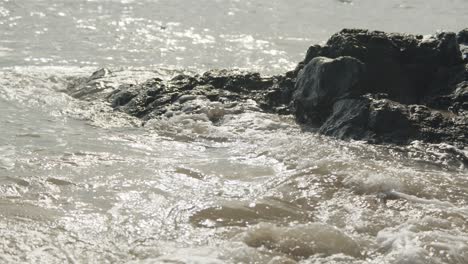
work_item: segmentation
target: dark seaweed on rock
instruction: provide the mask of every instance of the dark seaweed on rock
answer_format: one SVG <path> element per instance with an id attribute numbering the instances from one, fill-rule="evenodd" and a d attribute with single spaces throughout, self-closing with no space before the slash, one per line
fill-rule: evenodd
<path id="1" fill-rule="evenodd" d="M 234 70 L 212 70 L 200 75 L 179 75 L 167 81 L 155 78 L 138 85 L 123 85 L 109 92 L 105 89 L 89 89 L 99 76 L 107 73 L 102 71 L 80 84 L 69 88 L 72 95 L 83 95 L 82 87 L 86 87 L 92 93 L 107 94 L 106 98 L 113 108 L 145 120 L 182 113 L 200 113 L 206 104 L 215 103 L 223 107 L 254 100 L 262 111 L 280 114 L 294 114 L 298 122 L 307 127 L 316 127 L 319 133 L 343 139 L 364 140 L 373 143 L 387 143 L 406 144 L 416 139 L 430 143 L 450 143 L 462 147 L 468 143 L 468 69 L 464 43 L 468 41 L 468 33 L 466 29 L 457 34 L 444 32 L 429 36 L 389 33 L 356 29 L 345 29 L 330 38 L 324 46 L 314 45 L 309 48 L 304 59 L 294 70 L 278 76 L 264 77 L 257 73 Z M 222 116 L 216 115 L 209 117 L 213 122 L 219 122 Z"/>

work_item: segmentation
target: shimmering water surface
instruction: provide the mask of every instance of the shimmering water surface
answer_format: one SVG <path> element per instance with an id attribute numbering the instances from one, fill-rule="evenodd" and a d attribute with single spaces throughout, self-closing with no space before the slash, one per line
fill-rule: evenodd
<path id="1" fill-rule="evenodd" d="M 407 147 L 373 146 L 358 142 L 344 142 L 301 131 L 292 117 L 259 113 L 252 102 L 240 104 L 233 115 L 227 110 L 219 124 L 212 124 L 204 114 L 182 114 L 141 125 L 141 121 L 114 111 L 100 98 L 90 101 L 70 97 L 67 86 L 100 67 L 108 67 L 112 73 L 101 80 L 104 86 L 113 87 L 126 83 L 138 83 L 152 77 L 169 78 L 181 71 L 194 71 L 222 67 L 238 67 L 272 74 L 287 71 L 302 58 L 308 46 L 325 40 L 334 32 L 346 26 L 426 34 L 442 29 L 457 31 L 468 25 L 468 2 L 463 0 L 431 1 L 373 1 L 367 0 L 345 1 L 151 0 L 0 0 L 0 263 L 354 263 L 443 263 L 468 264 L 468 171 L 462 157 L 468 152 L 449 145 L 426 145 L 416 141 Z"/>
<path id="2" fill-rule="evenodd" d="M 105 66 L 155 66 L 202 69 L 217 67 L 236 67 L 260 70 L 265 73 L 280 72 L 301 60 L 308 46 L 324 41 L 332 34 L 346 27 L 354 27 L 423 34 L 431 34 L 438 30 L 458 31 L 466 27 L 468 14 L 468 2 L 464 0 L 446 0 L 442 1 L 428 0 L 290 0 L 199 0 L 195 1 L 185 0 L 0 0 L 0 66 L 22 65 Z"/>

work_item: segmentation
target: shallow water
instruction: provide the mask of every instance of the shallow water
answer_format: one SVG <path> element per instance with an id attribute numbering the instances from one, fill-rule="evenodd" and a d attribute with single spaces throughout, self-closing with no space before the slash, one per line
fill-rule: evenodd
<path id="1" fill-rule="evenodd" d="M 204 113 L 198 115 L 182 114 L 146 123 L 112 110 L 98 94 L 93 101 L 72 97 L 69 85 L 90 74 L 100 66 L 109 67 L 112 73 L 102 79 L 102 86 L 112 89 L 123 83 L 138 83 L 152 77 L 169 78 L 180 71 L 235 66 L 262 71 L 267 74 L 285 71 L 301 59 L 307 46 L 324 40 L 332 33 L 344 27 L 356 26 L 427 34 L 441 28 L 460 30 L 468 8 L 466 1 L 389 1 L 377 3 L 369 1 L 271 1 L 267 4 L 259 1 L 199 1 L 195 4 L 185 1 L 4 1 L 0 3 L 0 136 L 0 262 L 11 263 L 384 263 L 468 263 L 468 171 L 462 157 L 468 153 L 448 145 L 428 145 L 416 142 L 407 147 L 373 146 L 358 142 L 344 142 L 302 131 L 292 117 L 260 113 L 253 102 L 246 102 L 231 109 L 209 104 Z M 211 110 L 222 115 L 222 121 L 214 125 L 207 117 Z"/>

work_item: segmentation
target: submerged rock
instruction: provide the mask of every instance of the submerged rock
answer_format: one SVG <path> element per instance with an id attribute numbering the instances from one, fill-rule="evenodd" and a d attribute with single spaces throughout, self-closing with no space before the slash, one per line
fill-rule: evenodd
<path id="1" fill-rule="evenodd" d="M 459 43 L 467 43 L 467 30 L 457 33 L 444 32 L 431 36 L 388 33 L 356 29 L 344 29 L 330 38 L 324 46 L 314 45 L 309 48 L 304 59 L 294 70 L 279 76 L 264 77 L 258 73 L 234 70 L 213 70 L 197 75 L 180 74 L 169 80 L 154 78 L 142 83 L 127 84 L 114 88 L 101 81 L 114 73 L 107 70 L 96 71 L 90 78 L 84 78 L 71 85 L 68 92 L 73 96 L 89 100 L 104 96 L 112 108 L 145 120 L 181 114 L 204 114 L 206 119 L 216 123 L 221 122 L 226 113 L 235 113 L 234 106 L 246 104 L 253 110 L 284 114 L 294 114 L 298 122 L 306 126 L 316 127 L 319 133 L 343 139 L 365 140 L 372 143 L 389 143 L 406 144 L 414 140 L 432 143 L 454 143 L 461 147 L 468 144 L 468 66 Z"/>

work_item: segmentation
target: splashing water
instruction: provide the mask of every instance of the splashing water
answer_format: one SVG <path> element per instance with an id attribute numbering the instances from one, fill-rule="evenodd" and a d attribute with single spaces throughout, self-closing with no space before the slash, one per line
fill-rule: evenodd
<path id="1" fill-rule="evenodd" d="M 201 1 L 188 6 L 187 1 L 2 1 L 0 5 L 0 58 L 0 167 L 0 262 L 11 263 L 366 263 L 468 263 L 468 182 L 465 158 L 468 153 L 448 145 L 431 145 L 415 142 L 406 147 L 368 145 L 361 142 L 345 142 L 302 131 L 292 117 L 260 113 L 252 101 L 229 108 L 214 104 L 206 106 L 200 114 L 181 113 L 145 123 L 112 109 L 97 91 L 94 98 L 78 99 L 68 87 L 93 73 L 97 65 L 108 65 L 111 71 L 99 76 L 101 90 L 114 89 L 122 84 L 137 83 L 156 77 L 167 79 L 182 71 L 235 66 L 263 71 L 268 74 L 285 71 L 301 58 L 308 45 L 323 40 L 333 32 L 347 26 L 379 27 L 386 30 L 432 32 L 434 24 L 454 30 L 459 26 L 453 17 L 464 18 L 465 1 L 452 1 L 448 4 L 429 1 L 392 1 L 377 4 L 370 1 L 272 1 L 268 4 L 258 1 Z M 424 22 L 428 10 L 433 10 L 432 24 Z M 367 17 L 357 16 L 363 10 L 374 10 Z M 328 19 L 333 14 L 341 14 L 340 19 Z M 220 122 L 210 122 L 214 115 Z"/>

